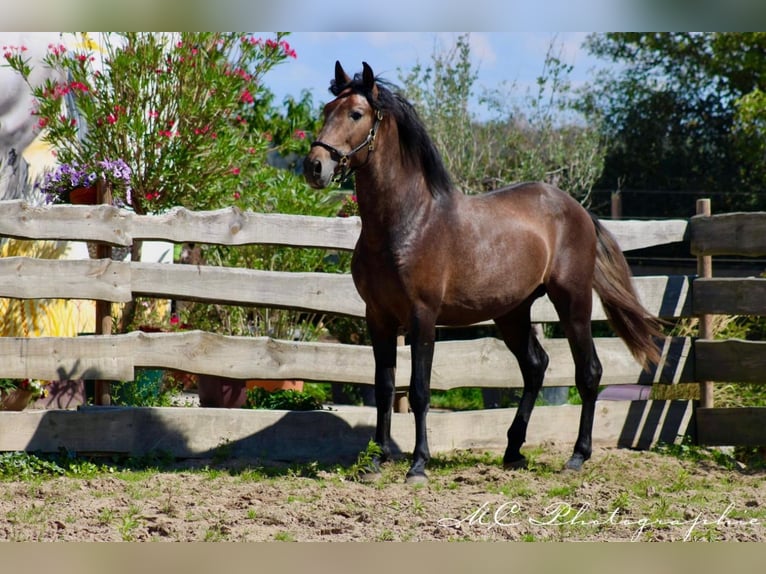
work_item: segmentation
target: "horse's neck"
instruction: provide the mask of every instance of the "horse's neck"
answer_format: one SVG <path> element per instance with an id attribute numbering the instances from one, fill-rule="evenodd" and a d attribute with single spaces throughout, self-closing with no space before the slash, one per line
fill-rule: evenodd
<path id="1" fill-rule="evenodd" d="M 396 178 L 369 170 L 360 170 L 356 176 L 356 191 L 362 223 L 362 239 L 377 249 L 388 247 L 405 242 L 408 235 L 415 232 L 422 227 L 424 221 L 431 216 L 435 201 L 428 190 L 420 172 L 408 175 L 399 171 Z"/>

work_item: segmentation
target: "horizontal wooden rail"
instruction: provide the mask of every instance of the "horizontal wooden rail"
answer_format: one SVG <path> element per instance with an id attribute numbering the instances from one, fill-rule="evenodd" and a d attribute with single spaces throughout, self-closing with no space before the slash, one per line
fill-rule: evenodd
<path id="1" fill-rule="evenodd" d="M 3 366 L 3 376 L 17 378 L 36 378 L 53 380 L 86 379 L 132 380 L 135 368 L 163 368 L 236 378 L 291 379 L 374 384 L 373 352 L 370 347 L 327 343 L 281 341 L 263 337 L 239 337 L 223 336 L 200 331 L 174 333 L 134 333 L 104 336 L 18 338 L 0 338 L 0 361 Z M 477 340 L 440 342 L 436 345 L 431 388 L 443 390 L 461 387 L 505 388 L 524 386 L 516 361 L 499 339 L 486 338 Z M 595 344 L 605 370 L 602 384 L 663 383 L 688 382 L 692 375 L 691 340 L 683 338 L 666 339 L 663 351 L 663 361 L 658 369 L 646 373 L 630 356 L 621 340 L 613 338 L 597 338 Z M 575 368 L 565 339 L 545 339 L 541 342 L 551 358 L 546 377 L 547 386 L 573 386 Z M 405 387 L 409 384 L 410 350 L 407 345 L 399 348 L 397 375 L 398 386 Z"/>
<path id="2" fill-rule="evenodd" d="M 766 341 L 748 341 L 737 339 L 725 340 L 695 340 L 696 368 L 696 376 L 698 380 L 705 380 L 720 382 L 766 383 Z"/>
<path id="3" fill-rule="evenodd" d="M 696 216 L 692 217 L 689 224 L 690 248 L 694 255 L 726 255 L 759 256 L 766 255 L 766 212 L 754 212 L 750 213 L 729 213 L 710 216 Z"/>
<path id="4" fill-rule="evenodd" d="M 209 266 L 181 265 L 103 260 L 45 260 L 23 257 L 0 258 L 0 296 L 25 299 L 46 298 L 88 299 L 125 302 L 137 295 L 153 297 L 269 307 L 287 307 L 303 310 L 362 317 L 365 313 L 365 307 L 349 274 L 279 272 Z M 635 277 L 634 282 L 640 298 L 649 311 L 666 318 L 687 316 L 691 313 L 690 298 L 690 278 L 685 276 Z M 558 315 L 546 296 L 532 305 L 533 322 L 558 322 Z M 594 297 L 593 320 L 605 320 L 606 316 L 598 298 Z"/>
<path id="5" fill-rule="evenodd" d="M 267 244 L 352 250 L 362 226 L 358 218 L 337 218 L 244 212 L 235 207 L 205 212 L 193 212 L 179 206 L 162 215 L 142 216 L 107 205 L 91 206 L 71 205 L 33 206 L 17 201 L 0 201 L 0 236 L 30 239 L 45 239 L 95 241 L 124 246 L 129 245 L 135 240 L 163 240 L 177 243 L 190 242 L 228 245 Z"/>
<path id="6" fill-rule="evenodd" d="M 741 407 L 737 408 L 700 408 L 696 410 L 697 422 L 697 436 L 699 444 L 714 446 L 738 445 L 743 446 L 761 446 L 766 445 L 766 407 Z"/>
<path id="7" fill-rule="evenodd" d="M 70 205 L 32 206 L 18 200 L 0 202 L 0 236 L 33 239 L 48 239 L 90 241 L 99 241 L 115 245 L 129 245 L 135 240 L 163 240 L 177 243 L 190 242 L 229 245 L 268 244 L 348 250 L 354 249 L 362 224 L 358 217 L 341 218 L 243 212 L 235 207 L 203 212 L 194 212 L 181 207 L 175 208 L 162 215 L 139 215 L 107 205 L 91 206 Z M 615 236 L 623 251 L 682 241 L 685 239 L 688 222 L 683 220 L 634 221 L 623 220 L 602 222 Z"/>
<path id="8" fill-rule="evenodd" d="M 712 314 L 747 315 L 766 315 L 766 279 L 762 278 L 711 278 L 694 280 L 693 289 L 692 307 L 695 314 L 707 313 Z"/>

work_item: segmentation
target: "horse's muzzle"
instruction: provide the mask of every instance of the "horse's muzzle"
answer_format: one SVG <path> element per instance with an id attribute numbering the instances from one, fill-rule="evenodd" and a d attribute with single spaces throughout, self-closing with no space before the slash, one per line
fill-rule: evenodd
<path id="1" fill-rule="evenodd" d="M 321 159 L 316 154 L 312 152 L 304 159 L 303 168 L 304 176 L 307 182 L 312 188 L 321 189 L 329 185 L 334 175 L 337 164 L 338 163 L 329 158 Z"/>

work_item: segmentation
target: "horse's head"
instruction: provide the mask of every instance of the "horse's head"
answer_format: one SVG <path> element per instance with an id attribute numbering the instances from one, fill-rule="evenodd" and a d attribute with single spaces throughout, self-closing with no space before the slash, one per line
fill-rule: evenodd
<path id="1" fill-rule="evenodd" d="M 304 161 L 304 175 L 308 183 L 315 188 L 324 188 L 335 178 L 344 179 L 352 172 L 366 163 L 373 148 L 378 127 L 382 118 L 382 114 L 375 104 L 378 94 L 378 90 L 373 72 L 368 63 L 364 62 L 362 75 L 353 79 L 346 74 L 339 62 L 335 63 L 335 77 L 331 85 L 331 91 L 337 97 L 324 107 L 324 125 L 317 138 L 311 145 L 311 149 Z"/>

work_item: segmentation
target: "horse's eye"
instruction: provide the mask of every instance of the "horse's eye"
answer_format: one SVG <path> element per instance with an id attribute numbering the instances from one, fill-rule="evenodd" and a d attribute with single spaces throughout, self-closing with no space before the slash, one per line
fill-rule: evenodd
<path id="1" fill-rule="evenodd" d="M 355 110 L 351 112 L 350 112 L 349 116 L 353 121 L 357 121 L 361 119 L 364 115 L 360 112 Z"/>

